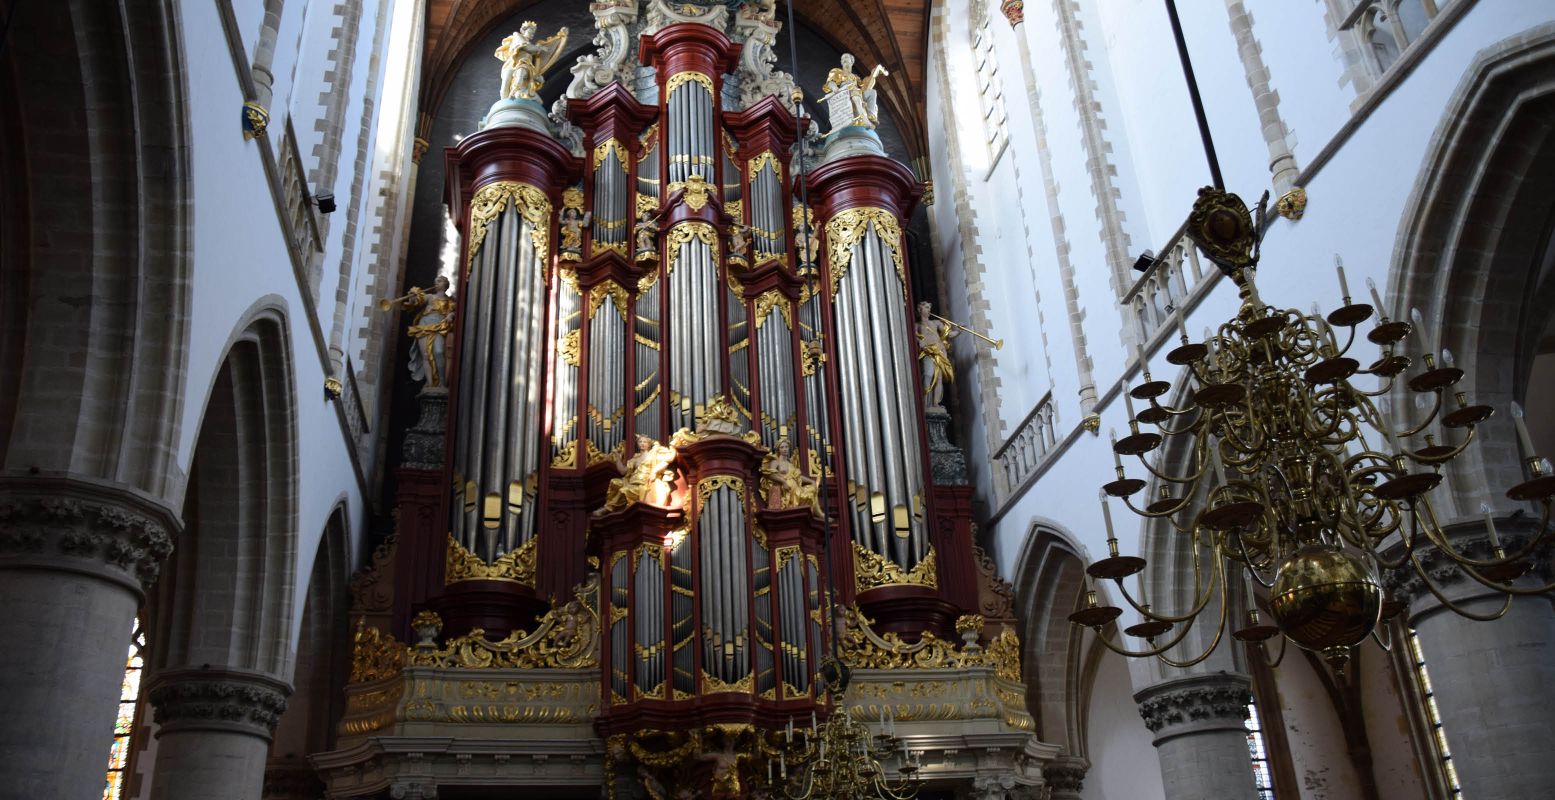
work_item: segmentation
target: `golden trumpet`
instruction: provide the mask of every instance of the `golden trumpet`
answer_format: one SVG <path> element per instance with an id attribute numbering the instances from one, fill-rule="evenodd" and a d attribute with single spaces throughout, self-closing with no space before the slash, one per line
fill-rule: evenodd
<path id="1" fill-rule="evenodd" d="M 953 326 L 982 340 L 990 344 L 997 350 L 1002 349 L 1004 339 L 995 339 L 954 321 L 930 312 L 929 316 Z"/>

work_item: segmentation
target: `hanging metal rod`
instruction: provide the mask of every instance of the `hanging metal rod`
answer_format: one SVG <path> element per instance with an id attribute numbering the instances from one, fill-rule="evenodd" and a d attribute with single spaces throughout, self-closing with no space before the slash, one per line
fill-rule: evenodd
<path id="1" fill-rule="evenodd" d="M 1182 68 L 1197 122 L 1202 143 L 1214 186 L 1217 190 L 1224 191 L 1225 187 L 1202 100 L 1179 18 L 1175 0 L 1165 0 L 1166 7 Z"/>

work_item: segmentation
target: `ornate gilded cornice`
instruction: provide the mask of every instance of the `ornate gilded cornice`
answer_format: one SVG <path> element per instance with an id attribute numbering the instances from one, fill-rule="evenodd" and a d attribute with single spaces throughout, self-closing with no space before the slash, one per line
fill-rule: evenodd
<path id="1" fill-rule="evenodd" d="M 510 181 L 499 181 L 482 187 L 471 200 L 469 243 L 467 251 L 466 270 L 468 274 L 492 223 L 511 201 L 532 228 L 531 238 L 539 264 L 546 264 L 549 259 L 548 241 L 552 205 L 544 192 L 533 186 Z"/>
<path id="2" fill-rule="evenodd" d="M 1016 633 L 1005 629 L 985 647 L 975 643 L 959 646 L 926 631 L 916 643 L 906 643 L 894 632 L 879 634 L 873 630 L 873 622 L 854 607 L 843 608 L 844 628 L 838 643 L 839 657 L 850 666 L 862 669 L 947 669 L 969 667 L 993 667 L 996 676 L 1017 686 L 1021 685 L 1020 643 Z"/>
<path id="3" fill-rule="evenodd" d="M 442 648 L 415 646 L 408 651 L 405 665 L 419 667 L 450 667 L 476 669 L 511 668 L 584 669 L 598 666 L 599 621 L 598 616 L 598 575 L 594 574 L 576 590 L 572 600 L 549 611 L 538 620 L 538 626 L 532 633 L 517 629 L 500 641 L 487 640 L 482 629 L 473 629 L 466 635 L 449 640 Z"/>
<path id="4" fill-rule="evenodd" d="M 594 147 L 592 155 L 592 168 L 597 170 L 610 152 L 615 152 L 618 162 L 624 167 L 629 163 L 627 152 L 624 145 L 617 139 L 612 137 L 600 143 Z"/>
<path id="5" fill-rule="evenodd" d="M 855 248 L 871 228 L 889 251 L 904 293 L 906 285 L 906 276 L 901 244 L 902 234 L 899 220 L 887 209 L 876 207 L 859 207 L 842 211 L 831 218 L 826 225 L 827 254 L 830 274 L 830 290 L 835 295 L 852 262 Z"/>
<path id="6" fill-rule="evenodd" d="M 713 79 L 708 75 L 698 71 L 690 70 L 683 70 L 670 76 L 665 83 L 665 96 L 669 97 L 678 89 L 687 83 L 696 83 L 702 85 L 711 96 L 716 94 Z"/>
<path id="7" fill-rule="evenodd" d="M 533 537 L 517 548 L 489 564 L 467 549 L 450 534 L 445 569 L 445 585 L 465 580 L 496 580 L 509 581 L 532 587 L 535 583 L 538 537 Z"/>
<path id="8" fill-rule="evenodd" d="M 701 241 L 711 247 L 716 258 L 718 250 L 718 239 L 717 232 L 711 224 L 698 221 L 689 221 L 675 226 L 667 233 L 665 246 L 668 253 L 666 267 L 666 274 L 672 273 L 678 260 L 682 246 L 694 240 Z"/>
<path id="9" fill-rule="evenodd" d="M 352 667 L 349 678 L 349 683 L 367 683 L 397 676 L 405 665 L 407 652 L 404 644 L 399 642 L 390 634 L 384 633 L 375 627 L 366 627 L 365 620 L 359 619 L 353 637 Z"/>
<path id="10" fill-rule="evenodd" d="M 74 480 L 20 478 L 0 481 L 0 558 L 21 561 L 41 561 L 61 558 L 95 560 L 117 571 L 139 591 L 154 584 L 162 564 L 171 553 L 178 520 L 169 510 L 131 491 Z"/>
<path id="11" fill-rule="evenodd" d="M 155 720 L 163 733 L 176 730 L 200 730 L 204 729 L 235 730 L 259 736 L 268 740 L 286 706 L 291 687 L 281 681 L 256 673 L 203 669 L 185 669 L 160 673 L 153 679 L 148 698 L 155 711 Z"/>
<path id="12" fill-rule="evenodd" d="M 935 551 L 931 545 L 920 561 L 910 570 L 904 569 L 896 563 L 862 547 L 854 542 L 856 591 L 863 592 L 877 587 L 906 585 L 938 588 L 938 583 Z"/>

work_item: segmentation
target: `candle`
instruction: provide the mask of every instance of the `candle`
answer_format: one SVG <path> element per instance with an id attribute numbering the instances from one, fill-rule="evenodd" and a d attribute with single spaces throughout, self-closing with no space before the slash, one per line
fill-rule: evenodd
<path id="1" fill-rule="evenodd" d="M 1100 493 L 1100 500 L 1107 538 L 1109 545 L 1115 543 L 1116 539 L 1109 505 L 1105 493 Z"/>
<path id="2" fill-rule="evenodd" d="M 1342 296 L 1347 304 L 1351 296 L 1346 277 L 1346 274 L 1340 256 L 1335 253 L 1335 263 Z"/>
<path id="3" fill-rule="evenodd" d="M 1128 419 L 1132 424 L 1135 418 L 1135 411 L 1132 402 L 1132 398 L 1127 386 L 1124 386 L 1122 392 L 1125 403 Z"/>
<path id="4" fill-rule="evenodd" d="M 1117 440 L 1114 429 L 1109 429 L 1109 436 L 1112 446 L 1112 452 L 1115 464 L 1115 468 L 1121 471 L 1123 467 L 1120 456 L 1116 449 Z"/>
<path id="5" fill-rule="evenodd" d="M 812 710 L 811 715 L 811 729 L 814 730 L 818 728 L 816 711 Z"/>
<path id="6" fill-rule="evenodd" d="M 1189 343 L 1188 335 L 1185 323 L 1186 309 L 1179 309 L 1178 320 L 1178 331 L 1183 344 Z"/>
<path id="7" fill-rule="evenodd" d="M 1480 503 L 1480 509 L 1483 515 L 1487 532 L 1492 545 L 1495 550 L 1499 551 L 1501 546 L 1492 511 L 1488 503 Z"/>
<path id="8" fill-rule="evenodd" d="M 768 782 L 771 783 L 774 779 L 774 772 L 775 766 L 770 760 L 767 762 Z"/>
<path id="9" fill-rule="evenodd" d="M 1523 457 L 1529 459 L 1536 458 L 1537 454 L 1524 419 L 1524 412 L 1521 406 L 1514 401 L 1510 405 L 1511 413 L 1516 429 Z"/>
<path id="10" fill-rule="evenodd" d="M 780 776 L 785 779 L 788 777 L 786 767 L 786 759 L 783 753 L 780 751 L 780 759 L 779 763 L 780 767 Z"/>
<path id="11" fill-rule="evenodd" d="M 1376 309 L 1379 316 L 1386 317 L 1386 308 L 1380 295 L 1376 287 L 1374 280 L 1368 277 L 1365 281 Z"/>
<path id="12" fill-rule="evenodd" d="M 791 718 L 787 723 L 785 729 L 785 739 L 787 743 L 792 743 L 793 733 L 793 726 Z"/>

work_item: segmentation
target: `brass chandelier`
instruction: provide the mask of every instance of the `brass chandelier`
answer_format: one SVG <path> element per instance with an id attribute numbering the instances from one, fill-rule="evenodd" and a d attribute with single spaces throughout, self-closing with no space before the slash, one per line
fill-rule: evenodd
<path id="1" fill-rule="evenodd" d="M 1125 391 L 1129 433 L 1113 442 L 1116 478 L 1102 486 L 1109 555 L 1087 567 L 1092 581 L 1113 580 L 1118 593 L 1143 619 L 1123 631 L 1147 645 L 1135 651 L 1098 636 L 1113 651 L 1185 668 L 1205 660 L 1221 640 L 1239 571 L 1249 607 L 1245 624 L 1231 634 L 1240 641 L 1261 642 L 1278 636 L 1322 655 L 1341 670 L 1352 648 L 1377 632 L 1380 619 L 1399 613 L 1403 605 L 1387 599 L 1378 570 L 1408 571 L 1448 608 L 1472 620 L 1491 620 L 1506 614 L 1513 596 L 1550 592 L 1555 585 L 1515 585 L 1555 537 L 1550 521 L 1555 478 L 1534 451 L 1516 405 L 1512 408 L 1528 478 L 1505 493 L 1513 501 L 1538 503 L 1543 512 L 1534 536 L 1502 542 L 1485 507 L 1491 552 L 1472 555 L 1449 539 L 1429 497 L 1442 478 L 1441 467 L 1463 453 L 1494 409 L 1473 403 L 1455 387 L 1464 375 L 1447 352 L 1423 354 L 1419 371 L 1397 350 L 1418 324 L 1389 319 L 1373 285 L 1370 304 L 1353 302 L 1339 266 L 1343 305 L 1326 315 L 1273 307 L 1260 300 L 1252 274 L 1258 258 L 1257 227 L 1236 195 L 1205 187 L 1188 222 L 1189 236 L 1238 286 L 1241 304 L 1236 316 L 1200 342 L 1192 342 L 1179 322 L 1180 343 L 1165 359 L 1188 370 L 1192 390 L 1181 408 L 1160 403 L 1172 384 L 1152 379 L 1141 353 L 1142 383 Z M 1107 506 L 1109 495 L 1146 518 L 1165 520 L 1189 544 L 1193 579 L 1192 601 L 1174 613 L 1155 610 L 1145 597 L 1142 576 L 1137 597 L 1124 586 L 1124 579 L 1146 569 L 1143 557 L 1120 555 Z M 1500 610 L 1481 614 L 1450 601 L 1421 561 L 1432 550 L 1474 581 L 1502 595 Z M 1217 598 L 1216 631 L 1203 651 L 1179 660 L 1168 655 Z M 1424 419 L 1397 431 L 1383 402 L 1400 380 L 1413 393 Z M 1094 581 L 1071 621 L 1100 633 L 1123 609 L 1099 603 Z M 1186 445 L 1185 470 L 1171 475 L 1162 458 L 1146 459 L 1170 440 Z M 1360 326 L 1377 316 L 1364 337 L 1381 348 L 1380 356 L 1366 367 L 1352 353 Z M 1122 457 L 1136 457 L 1159 488 L 1139 505 L 1130 499 L 1147 488 L 1146 480 L 1127 475 Z M 1259 620 L 1252 583 L 1266 588 L 1274 625 Z M 1354 384 L 1361 379 L 1376 383 L 1370 391 Z M 1135 415 L 1134 400 L 1149 404 Z"/>
<path id="2" fill-rule="evenodd" d="M 809 728 L 795 728 L 791 722 L 767 747 L 767 784 L 771 797 L 785 797 L 791 800 L 909 800 L 917 796 L 923 784 L 920 773 L 921 756 L 907 748 L 901 739 L 895 736 L 895 726 L 888 705 L 883 713 L 879 734 L 872 734 L 865 723 L 854 718 L 839 696 L 836 710 L 825 722 L 818 722 L 813 714 Z M 893 776 L 886 764 L 893 759 L 899 762 Z"/>

